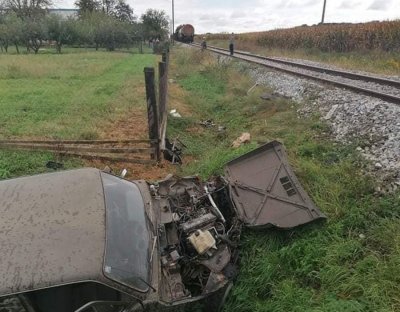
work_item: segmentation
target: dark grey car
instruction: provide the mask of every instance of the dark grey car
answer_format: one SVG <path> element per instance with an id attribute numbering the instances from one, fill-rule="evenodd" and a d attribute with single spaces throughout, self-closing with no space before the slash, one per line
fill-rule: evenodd
<path id="1" fill-rule="evenodd" d="M 237 272 L 238 260 L 238 247 L 242 226 L 292 228 L 324 217 L 301 187 L 289 165 L 282 145 L 274 141 L 228 163 L 224 175 L 204 182 L 196 177 L 181 178 L 170 176 L 158 183 L 150 184 L 144 181 L 128 181 L 92 168 L 67 171 L 0 181 L 0 240 L 1 244 L 0 265 L 0 307 L 8 311 L 62 312 L 79 311 L 146 311 L 177 310 L 218 310 Z"/>

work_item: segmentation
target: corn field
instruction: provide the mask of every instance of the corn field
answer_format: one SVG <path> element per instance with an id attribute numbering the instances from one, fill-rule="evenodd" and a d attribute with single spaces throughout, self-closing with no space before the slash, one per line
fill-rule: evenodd
<path id="1" fill-rule="evenodd" d="M 247 45 L 256 45 L 261 47 L 265 47 L 281 49 L 316 49 L 325 52 L 346 52 L 372 50 L 379 50 L 391 52 L 400 51 L 400 19 L 395 21 L 373 22 L 358 24 L 329 24 L 310 26 L 302 26 L 286 29 L 280 29 L 264 32 L 246 33 L 237 35 L 236 39 L 238 46 L 244 47 Z M 228 40 L 230 34 L 217 34 L 207 37 L 210 39 Z"/>

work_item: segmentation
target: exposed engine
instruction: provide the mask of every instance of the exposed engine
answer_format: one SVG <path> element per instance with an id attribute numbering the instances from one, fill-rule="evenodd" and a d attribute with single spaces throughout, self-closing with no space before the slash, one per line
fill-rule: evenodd
<path id="1" fill-rule="evenodd" d="M 241 231 L 241 225 L 232 210 L 227 194 L 226 182 L 219 178 L 203 184 L 197 177 L 183 178 L 170 177 L 156 185 L 151 185 L 152 194 L 156 203 L 159 207 L 161 222 L 158 232 L 161 255 L 162 286 L 161 295 L 164 300 L 171 301 L 202 295 L 215 291 L 226 284 L 236 273 L 237 252 L 236 251 Z"/>

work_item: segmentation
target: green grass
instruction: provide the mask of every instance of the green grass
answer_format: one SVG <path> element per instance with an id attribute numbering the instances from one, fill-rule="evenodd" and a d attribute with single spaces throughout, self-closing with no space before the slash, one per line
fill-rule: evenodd
<path id="1" fill-rule="evenodd" d="M 110 53 L 104 48 L 100 48 L 96 51 L 95 47 L 75 47 L 66 45 L 61 48 L 61 54 L 82 53 L 97 52 L 103 52 Z M 5 55 L 30 54 L 34 54 L 33 50 L 28 53 L 28 52 L 25 46 L 19 46 L 19 54 L 14 46 L 9 46 L 7 53 L 3 49 L 2 53 L 0 50 L 0 55 Z M 112 52 L 116 53 L 115 52 L 135 54 L 139 54 L 140 52 L 138 44 L 135 44 L 134 46 L 127 48 L 118 48 Z M 54 46 L 48 46 L 44 45 L 39 49 L 38 54 L 58 54 Z M 146 44 L 142 44 L 142 52 L 146 54 L 153 53 L 152 49 Z"/>
<path id="2" fill-rule="evenodd" d="M 194 160 L 182 168 L 182 174 L 199 174 L 204 177 L 220 172 L 227 161 L 257 146 L 257 142 L 265 142 L 275 138 L 281 140 L 287 149 L 290 161 L 304 187 L 316 203 L 328 217 L 327 222 L 313 224 L 289 231 L 270 230 L 257 232 L 246 230 L 242 237 L 240 273 L 226 305 L 225 311 L 396 311 L 400 310 L 398 287 L 400 280 L 400 202 L 396 194 L 379 198 L 373 196 L 374 182 L 360 173 L 363 161 L 354 151 L 356 147 L 333 144 L 326 135 L 330 129 L 317 118 L 299 119 L 296 115 L 296 105 L 284 99 L 274 102 L 262 101 L 259 97 L 261 89 L 247 97 L 246 92 L 252 83 L 244 72 L 235 65 L 219 64 L 212 58 L 192 52 L 197 65 L 191 64 L 185 69 L 179 66 L 175 72 L 178 82 L 187 92 L 186 100 L 193 113 L 191 117 L 169 120 L 169 136 L 178 135 L 188 145 L 187 154 Z M 243 130 L 252 133 L 252 143 L 237 149 L 230 147 L 231 143 Z M 197 122 L 211 117 L 215 123 L 227 126 L 227 130 L 223 135 L 212 129 L 201 129 Z M 176 51 L 173 60 L 179 64 L 189 57 L 187 52 Z"/>
<path id="3" fill-rule="evenodd" d="M 0 54 L 0 138 L 92 139 L 98 138 L 102 133 L 113 121 L 123 118 L 128 111 L 145 107 L 143 67 L 148 66 L 155 66 L 156 56 L 147 54 L 142 55 L 117 52 L 94 52 L 66 53 L 65 54 L 11 55 Z M 0 178 L 5 178 L 21 174 L 35 173 L 33 169 L 35 162 L 38 168 L 37 173 L 41 171 L 46 159 L 52 158 L 51 154 L 11 152 L 0 150 Z"/>
<path id="4" fill-rule="evenodd" d="M 55 161 L 63 164 L 63 168 L 66 169 L 78 168 L 84 166 L 80 160 L 68 158 L 64 159 L 55 157 L 52 153 L 34 152 L 34 153 L 26 151 L 2 151 L 0 153 L 0 180 L 20 176 L 24 176 L 48 172 L 52 172 L 53 170 L 46 167 L 46 163 L 49 161 Z"/>
<path id="5" fill-rule="evenodd" d="M 180 169 L 182 175 L 198 174 L 205 178 L 221 172 L 226 162 L 256 147 L 258 143 L 278 139 L 286 145 L 290 162 L 303 185 L 315 202 L 328 217 L 327 222 L 313 224 L 290 231 L 244 231 L 241 249 L 241 270 L 226 304 L 225 311 L 400 311 L 398 287 L 400 280 L 400 204 L 397 194 L 378 198 L 373 196 L 374 182 L 360 174 L 363 161 L 354 153 L 354 148 L 333 144 L 326 135 L 330 130 L 317 118 L 299 119 L 296 115 L 296 105 L 288 100 L 264 101 L 258 97 L 264 90 L 258 88 L 247 97 L 246 93 L 252 84 L 243 67 L 217 61 L 206 53 L 185 51 L 176 50 L 171 59 L 175 62 L 171 75 L 186 92 L 185 100 L 192 112 L 191 117 L 169 118 L 168 137 L 178 136 L 188 146 L 186 157 L 192 160 Z M 143 101 L 143 67 L 154 63 L 155 57 L 147 55 L 132 55 L 125 53 L 88 52 L 58 55 L 0 55 L 0 137 L 92 138 L 97 137 L 102 126 L 119 117 Z M 78 161 L 55 159 L 51 153 L 40 153 L 0 151 L 0 179 L 49 171 L 44 164 L 49 160 L 63 161 L 67 169 L 83 165 Z M 253 142 L 238 149 L 231 148 L 231 142 L 244 131 L 251 132 Z M 221 133 L 213 129 L 204 129 L 197 123 L 205 119 L 213 119 L 215 123 L 226 126 L 226 131 Z"/>
<path id="6" fill-rule="evenodd" d="M 120 116 L 130 108 L 134 107 L 141 100 L 134 97 L 132 89 L 143 84 L 143 67 L 154 64 L 155 57 L 151 55 L 133 55 L 121 53 L 94 53 L 55 55 L 14 55 L 0 56 L 0 109 L 2 113 L 0 117 L 0 137 L 22 136 L 26 137 L 79 138 L 91 132 L 95 137 L 97 128 L 101 128 L 103 120 Z M 131 87 L 132 96 L 120 102 L 120 95 Z"/>

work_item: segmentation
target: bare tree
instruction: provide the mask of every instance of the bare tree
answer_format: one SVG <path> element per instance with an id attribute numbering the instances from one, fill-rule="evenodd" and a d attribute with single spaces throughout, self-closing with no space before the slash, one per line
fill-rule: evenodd
<path id="1" fill-rule="evenodd" d="M 136 19 L 136 18 L 133 14 L 133 10 L 128 3 L 127 3 L 123 0 L 119 0 L 117 4 L 114 9 L 114 14 L 115 16 L 118 20 L 130 23 L 133 23 Z"/>
<path id="2" fill-rule="evenodd" d="M 1 0 L 0 6 L 5 8 L 7 10 L 14 12 L 19 18 L 24 19 L 28 18 L 31 19 L 35 19 L 39 16 L 43 16 L 46 12 L 47 8 L 53 4 L 52 0 Z"/>
<path id="3" fill-rule="evenodd" d="M 75 6 L 77 6 L 79 10 L 79 14 L 80 18 L 85 18 L 85 16 L 92 13 L 100 10 L 101 6 L 101 5 L 100 1 L 96 0 L 76 0 L 75 2 Z"/>

